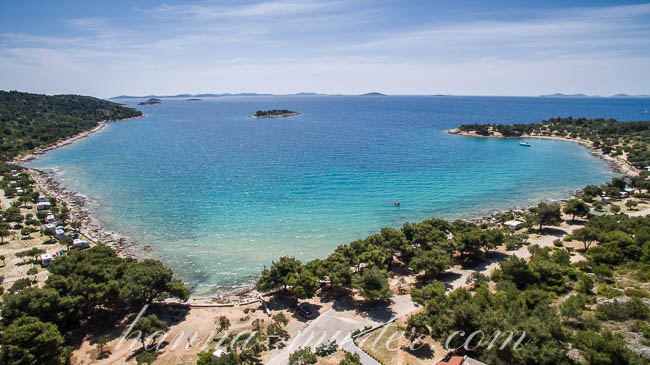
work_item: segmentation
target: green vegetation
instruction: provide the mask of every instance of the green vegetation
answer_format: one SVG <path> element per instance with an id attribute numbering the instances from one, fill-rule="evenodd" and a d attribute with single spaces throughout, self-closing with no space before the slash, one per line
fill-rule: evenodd
<path id="1" fill-rule="evenodd" d="M 650 217 L 629 217 L 625 215 L 590 216 L 586 226 L 578 230 L 569 239 L 582 239 L 586 242 L 599 242 L 596 247 L 585 246 L 587 261 L 571 264 L 570 252 L 566 248 L 529 246 L 531 256 L 528 261 L 514 256 L 500 262 L 499 268 L 493 271 L 491 278 L 496 284 L 496 290 L 489 290 L 486 282 L 478 284 L 473 294 L 466 288 L 457 289 L 446 295 L 444 285 L 436 281 L 411 290 L 412 300 L 424 306 L 424 311 L 409 317 L 405 331 L 407 337 L 414 339 L 424 334 L 443 342 L 456 331 L 463 331 L 467 335 L 480 329 L 487 336 L 498 332 L 515 331 L 516 335 L 509 346 L 499 349 L 508 336 L 501 336 L 492 349 L 473 341 L 466 350 L 463 346 L 468 337 L 454 336 L 449 346 L 487 363 L 558 364 L 571 364 L 565 353 L 574 347 L 592 364 L 642 364 L 643 360 L 637 359 L 627 347 L 622 337 L 607 330 L 601 322 L 616 322 L 620 325 L 632 322 L 644 324 L 650 316 L 650 308 L 642 301 L 648 293 L 643 289 L 629 288 L 624 292 L 611 286 L 618 273 L 625 275 L 625 282 L 629 283 L 630 275 L 645 284 L 650 280 Z M 523 349 L 514 352 L 512 345 L 522 332 L 527 334 L 526 341 L 530 340 Z M 627 330 L 640 332 L 645 337 L 643 324 Z M 597 295 L 593 292 L 594 278 L 601 283 Z M 597 296 L 613 299 L 594 305 Z"/>
<path id="2" fill-rule="evenodd" d="M 258 118 L 267 118 L 278 117 L 289 116 L 299 114 L 299 113 L 285 109 L 281 110 L 274 109 L 272 110 L 268 110 L 264 111 L 260 110 L 257 111 L 254 116 Z"/>
<path id="3" fill-rule="evenodd" d="M 123 119 L 143 115 L 140 111 L 122 106 L 118 104 L 90 97 L 74 95 L 60 95 L 50 96 L 12 91 L 0 91 L 0 123 L 1 127 L 0 154 L 0 160 L 8 161 L 23 152 L 55 142 L 93 128 L 101 121 Z"/>
<path id="4" fill-rule="evenodd" d="M 104 327 L 109 319 L 115 326 L 122 321 L 126 315 L 135 313 L 141 309 L 141 305 L 170 297 L 176 297 L 187 301 L 190 291 L 179 281 L 173 278 L 171 271 L 157 261 L 147 260 L 140 262 L 130 259 L 119 258 L 109 247 L 97 246 L 84 251 L 73 251 L 53 262 L 48 269 L 50 274 L 42 288 L 26 287 L 11 294 L 4 295 L 2 306 L 2 324 L 8 329 L 14 329 L 17 337 L 21 329 L 25 329 L 25 334 L 30 340 L 25 340 L 25 345 L 11 337 L 3 336 L 3 346 L 10 348 L 13 353 L 33 353 L 34 358 L 64 359 L 60 362 L 27 362 L 31 363 L 64 363 L 67 356 L 66 348 L 62 344 L 64 339 L 72 335 L 72 331 L 86 333 L 91 333 L 95 322 L 102 322 Z M 136 330 L 149 334 L 166 327 L 166 323 L 159 320 L 154 314 L 139 319 Z M 29 335 L 31 328 L 40 328 L 54 334 L 45 338 Z M 41 347 L 28 342 L 32 341 L 44 341 Z M 56 340 L 57 346 L 47 345 Z"/>
<path id="5" fill-rule="evenodd" d="M 628 122 L 619 122 L 613 119 L 592 119 L 567 117 L 569 118 L 555 118 L 532 124 L 513 124 L 509 125 L 499 124 L 466 124 L 459 127 L 460 132 L 474 132 L 479 135 L 486 136 L 492 135 L 496 132 L 505 137 L 517 137 L 533 135 L 550 136 L 556 136 L 591 141 L 595 149 L 600 149 L 603 153 L 613 156 L 627 154 L 627 162 L 638 168 L 643 168 L 650 165 L 650 121 Z"/>
<path id="6" fill-rule="evenodd" d="M 566 353 L 575 348 L 585 357 L 599 364 L 642 364 L 625 345 L 621 337 L 602 322 L 617 322 L 637 332 L 650 333 L 644 325 L 650 315 L 648 307 L 643 301 L 650 293 L 636 284 L 632 288 L 621 286 L 621 291 L 613 286 L 618 276 L 625 275 L 625 283 L 650 282 L 650 217 L 631 217 L 621 214 L 598 216 L 589 213 L 600 202 L 602 193 L 616 197 L 627 187 L 636 188 L 635 199 L 648 188 L 648 172 L 643 172 L 639 177 L 614 179 L 600 186 L 587 186 L 581 193 L 582 199 L 572 199 L 563 207 L 558 204 L 541 203 L 525 212 L 503 214 L 489 223 L 475 224 L 459 220 L 451 222 L 436 218 L 417 223 L 405 223 L 400 229 L 384 228 L 377 234 L 340 246 L 327 258 L 304 263 L 286 256 L 264 270 L 258 282 L 258 289 L 298 297 L 294 288 L 302 286 L 349 295 L 354 291 L 369 303 L 386 302 L 392 294 L 387 279 L 391 274 L 403 275 L 405 270 L 417 275 L 411 293 L 412 300 L 424 307 L 423 311 L 408 318 L 403 334 L 413 341 L 426 334 L 442 344 L 455 331 L 463 331 L 467 335 L 479 329 L 487 337 L 499 331 L 503 334 L 514 330 L 514 339 L 502 351 L 498 348 L 509 338 L 507 334 L 499 338 L 492 348 L 470 346 L 470 351 L 461 348 L 467 337 L 455 336 L 449 346 L 487 363 L 510 364 L 572 364 Z M 521 219 L 526 221 L 524 228 L 535 231 L 563 222 L 563 212 L 568 216 L 567 221 L 575 223 L 576 217 L 584 217 L 582 226 L 549 247 L 527 246 L 531 255 L 528 260 L 513 255 L 502 261 L 489 277 L 480 273 L 470 276 L 466 282 L 472 287 L 458 289 L 447 294 L 444 284 L 436 280 L 453 264 L 474 264 L 486 259 L 496 247 L 517 248 L 526 244 L 528 234 L 501 227 L 506 220 Z M 587 260 L 572 263 L 573 247 L 563 247 L 569 241 L 580 241 L 585 248 L 580 252 Z M 523 349 L 513 350 L 513 346 L 523 331 L 527 334 L 524 343 L 531 340 Z M 603 347 L 594 338 L 599 337 L 611 339 L 610 345 Z M 596 304 L 598 299 L 613 298 L 622 302 Z M 310 297 L 302 292 L 300 298 Z"/>
<path id="7" fill-rule="evenodd" d="M 313 353 L 309 347 L 304 347 L 298 349 L 289 356 L 289 365 L 301 365 L 316 364 L 318 360 L 317 356 Z"/>

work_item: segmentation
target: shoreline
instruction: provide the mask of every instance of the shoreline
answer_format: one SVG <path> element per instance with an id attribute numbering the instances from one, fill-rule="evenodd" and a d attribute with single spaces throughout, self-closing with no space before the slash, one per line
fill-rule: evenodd
<path id="1" fill-rule="evenodd" d="M 36 183 L 37 187 L 48 194 L 66 202 L 70 208 L 70 218 L 81 222 L 80 232 L 98 244 L 103 244 L 114 249 L 119 256 L 138 259 L 147 246 L 142 246 L 140 250 L 132 250 L 131 248 L 143 243 L 132 241 L 127 236 L 120 233 L 108 230 L 91 212 L 86 206 L 88 199 L 84 194 L 70 190 L 56 179 L 56 172 L 35 168 L 26 168 Z M 209 295 L 191 296 L 188 304 L 205 305 L 217 304 L 222 305 L 238 304 L 250 299 L 258 294 L 251 285 L 241 285 L 226 291 Z M 71 144 L 103 129 L 106 122 L 102 122 L 94 128 L 37 150 L 16 159 L 19 164 L 35 160 L 42 154 Z M 493 221 L 499 214 L 524 212 L 536 203 L 525 203 L 523 204 L 514 204 L 509 208 L 482 213 L 469 213 L 462 220 L 476 224 Z M 592 155 L 598 155 L 586 141 L 573 140 L 561 137 L 541 136 L 525 136 L 524 138 L 531 138 L 552 139 L 579 143 L 585 147 L 592 150 Z M 449 130 L 445 133 L 482 138 L 505 138 L 496 136 L 476 136 L 456 130 Z M 576 196 L 579 190 L 567 194 L 566 198 L 555 199 L 543 198 L 539 201 L 555 200 L 561 203 Z M 606 156 L 617 161 L 607 161 L 601 153 L 600 158 L 608 162 L 611 168 L 623 163 L 610 156 Z M 129 118 L 120 121 L 145 117 L 146 115 Z M 215 289 L 219 286 L 215 285 Z"/>
<path id="2" fill-rule="evenodd" d="M 630 177 L 638 176 L 641 172 L 633 166 L 626 160 L 611 156 L 603 153 L 602 151 L 594 149 L 593 144 L 591 141 L 580 139 L 575 139 L 557 136 L 535 135 L 524 135 L 517 137 L 504 137 L 500 135 L 491 135 L 485 136 L 470 132 L 465 132 L 461 131 L 457 128 L 453 129 L 447 130 L 444 133 L 466 137 L 481 138 L 510 139 L 516 139 L 529 138 L 555 140 L 560 141 L 577 143 L 583 147 L 589 150 L 591 155 L 599 158 L 607 163 L 613 172 L 621 174 Z"/>
<path id="3" fill-rule="evenodd" d="M 48 145 L 37 148 L 13 159 L 11 162 L 12 163 L 22 166 L 23 163 L 29 162 L 38 159 L 38 156 L 42 155 L 48 152 L 71 144 L 77 141 L 85 138 L 104 129 L 108 123 L 114 123 L 148 117 L 145 113 L 139 116 L 115 120 L 106 120 L 98 122 L 98 125 L 89 130 L 83 131 L 74 135 L 52 143 Z"/>
<path id="4" fill-rule="evenodd" d="M 85 207 L 88 198 L 79 192 L 69 190 L 54 178 L 54 173 L 31 167 L 25 167 L 24 163 L 36 160 L 45 153 L 67 146 L 101 131 L 106 127 L 107 123 L 114 123 L 148 117 L 144 114 L 139 116 L 115 120 L 107 120 L 101 121 L 93 128 L 36 149 L 15 158 L 11 162 L 24 168 L 35 182 L 37 188 L 47 194 L 65 202 L 70 209 L 70 219 L 79 221 L 81 225 L 78 231 L 97 244 L 103 244 L 115 250 L 120 257 L 135 258 L 134 254 L 124 251 L 128 247 L 127 238 L 118 233 L 106 230 L 98 220 L 92 216 L 91 212 Z"/>

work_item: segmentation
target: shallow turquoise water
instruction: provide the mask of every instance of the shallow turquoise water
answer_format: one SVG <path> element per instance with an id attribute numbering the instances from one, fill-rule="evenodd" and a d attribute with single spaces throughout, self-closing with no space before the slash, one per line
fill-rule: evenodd
<path id="1" fill-rule="evenodd" d="M 575 143 L 531 139 L 532 148 L 521 148 L 515 140 L 477 139 L 448 135 L 443 132 L 466 122 L 534 122 L 553 116 L 614 117 L 623 120 L 636 120 L 649 100 L 621 99 L 571 99 L 460 97 L 309 97 L 224 97 L 195 102 L 164 100 L 162 105 L 140 107 L 149 117 L 110 125 L 85 140 L 47 154 L 29 166 L 58 169 L 60 180 L 71 189 L 84 193 L 95 203 L 89 206 L 108 229 L 123 232 L 142 245 L 146 244 L 201 296 L 222 287 L 249 283 L 262 266 L 283 255 L 292 255 L 304 260 L 328 255 L 336 246 L 378 231 L 382 226 L 398 226 L 407 221 L 417 221 L 434 216 L 455 218 L 475 216 L 551 198 L 560 199 L 588 183 L 602 183 L 614 175 L 603 162 Z M 302 111 L 302 115 L 288 118 L 262 119 L 246 118 L 257 110 L 275 108 Z M 401 201 L 401 207 L 395 207 L 392 201 Z"/>

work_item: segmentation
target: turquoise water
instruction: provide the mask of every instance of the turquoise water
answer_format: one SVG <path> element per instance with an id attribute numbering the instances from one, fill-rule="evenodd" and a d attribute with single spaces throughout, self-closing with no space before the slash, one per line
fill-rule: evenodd
<path id="1" fill-rule="evenodd" d="M 56 169 L 63 184 L 90 197 L 90 209 L 108 229 L 124 233 L 141 245 L 146 245 L 192 287 L 197 295 L 208 294 L 222 288 L 249 283 L 262 266 L 285 254 L 305 260 L 325 256 L 338 245 L 378 231 L 382 226 L 394 226 L 435 216 L 450 218 L 470 217 L 535 202 L 545 198 L 563 199 L 575 189 L 590 183 L 601 183 L 613 176 L 604 163 L 574 143 L 532 139 L 533 148 L 521 148 L 515 140 L 478 139 L 447 135 L 444 131 L 467 122 L 534 122 L 554 116 L 614 117 L 623 120 L 639 120 L 648 100 L 622 99 L 564 99 L 472 97 L 293 97 L 224 97 L 195 102 L 165 99 L 161 105 L 139 107 L 148 117 L 109 125 L 89 138 L 47 154 L 29 166 Z M 304 113 L 295 117 L 270 119 L 246 118 L 259 109 L 292 109 Z"/>

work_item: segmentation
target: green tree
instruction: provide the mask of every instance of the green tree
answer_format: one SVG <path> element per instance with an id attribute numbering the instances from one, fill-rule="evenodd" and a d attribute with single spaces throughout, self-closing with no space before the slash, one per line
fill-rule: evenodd
<path id="1" fill-rule="evenodd" d="M 310 271 L 305 269 L 301 269 L 299 274 L 292 274 L 288 281 L 290 288 L 291 293 L 298 299 L 307 299 L 313 297 L 320 286 L 317 280 Z"/>
<path id="2" fill-rule="evenodd" d="M 217 324 L 217 333 L 220 333 L 229 329 L 231 324 L 229 320 L 226 316 L 221 316 L 216 320 Z"/>
<path id="3" fill-rule="evenodd" d="M 587 295 L 591 295 L 594 287 L 594 281 L 589 275 L 583 274 L 581 274 L 578 282 L 576 286 L 576 291 L 583 294 Z"/>
<path id="4" fill-rule="evenodd" d="M 6 222 L 21 223 L 23 223 L 22 222 L 24 218 L 20 213 L 20 209 L 16 207 L 10 207 L 2 213 L 2 215 Z"/>
<path id="5" fill-rule="evenodd" d="M 289 357 L 289 365 L 301 365 L 316 364 L 318 360 L 316 355 L 313 353 L 309 347 L 302 347 L 292 353 Z"/>
<path id="6" fill-rule="evenodd" d="M 294 258 L 284 256 L 280 258 L 278 262 L 273 262 L 270 268 L 264 268 L 256 284 L 255 289 L 266 292 L 277 290 L 281 290 L 286 291 L 289 287 L 291 278 L 298 273 L 302 263 Z"/>
<path id="7" fill-rule="evenodd" d="M 412 269 L 416 272 L 424 271 L 427 277 L 434 278 L 438 276 L 450 267 L 451 267 L 452 261 L 450 254 L 442 249 L 431 249 L 433 250 L 425 251 L 419 250 L 415 257 L 411 260 L 410 265 Z"/>
<path id="8" fill-rule="evenodd" d="M 66 323 L 70 322 L 77 321 L 81 318 L 80 314 L 74 309 L 75 300 L 81 301 L 84 298 L 63 298 L 58 294 L 56 290 L 47 287 L 43 288 L 30 287 L 24 289 L 13 295 L 5 296 L 2 306 L 3 323 L 11 323 L 22 317 L 30 316 L 35 317 L 44 322 L 49 322 L 58 325 L 60 329 L 66 328 Z"/>
<path id="9" fill-rule="evenodd" d="M 438 281 L 435 281 L 420 288 L 413 288 L 410 294 L 413 301 L 421 305 L 426 305 L 429 301 L 436 302 L 444 300 L 446 290 L 444 284 Z"/>
<path id="10" fill-rule="evenodd" d="M 144 351 L 135 356 L 136 363 L 139 365 L 140 364 L 152 364 L 156 359 L 156 357 L 151 353 L 147 351 Z"/>
<path id="11" fill-rule="evenodd" d="M 147 316 L 140 317 L 133 327 L 132 329 L 133 333 L 137 332 L 139 331 L 141 335 L 140 338 L 143 348 L 147 347 L 145 342 L 149 336 L 155 335 L 151 340 L 150 346 L 151 344 L 152 346 L 156 339 L 160 334 L 157 334 L 157 332 L 163 332 L 167 330 L 168 326 L 166 322 L 161 320 L 154 314 L 151 314 Z"/>
<path id="12" fill-rule="evenodd" d="M 237 353 L 233 352 L 228 353 L 224 353 L 217 359 L 212 359 L 212 352 L 203 352 L 198 354 L 197 365 L 237 365 L 242 364 L 241 358 Z"/>
<path id="13" fill-rule="evenodd" d="M 21 365 L 25 364 L 32 365 L 49 364 L 53 365 L 60 364 L 62 365 L 67 363 L 67 355 L 64 344 L 64 339 L 58 330 L 56 326 L 50 323 L 45 323 L 33 317 L 21 317 L 12 323 L 4 329 L 2 339 L 4 346 L 3 363 L 11 365 Z"/>
<path id="14" fill-rule="evenodd" d="M 360 357 L 357 353 L 353 354 L 349 352 L 345 351 L 345 355 L 343 359 L 340 361 L 338 365 L 361 365 Z"/>
<path id="15" fill-rule="evenodd" d="M 638 201 L 632 200 L 627 200 L 625 204 L 628 209 L 631 210 L 632 210 L 638 206 Z"/>
<path id="16" fill-rule="evenodd" d="M 53 229 L 47 228 L 42 231 L 42 234 L 48 237 L 47 241 L 44 242 L 47 243 L 48 243 L 52 241 L 54 236 L 55 236 L 55 232 Z"/>
<path id="17" fill-rule="evenodd" d="M 540 202 L 537 207 L 531 208 L 531 213 L 530 217 L 531 223 L 539 225 L 539 231 L 541 231 L 544 225 L 553 225 L 558 224 L 562 222 L 561 207 L 558 203 L 553 203 L 549 204 L 544 202 Z"/>
<path id="18" fill-rule="evenodd" d="M 591 226 L 586 226 L 576 230 L 569 236 L 571 239 L 579 241 L 583 243 L 585 252 L 589 248 L 592 243 L 598 239 L 598 234 Z"/>
<path id="19" fill-rule="evenodd" d="M 412 247 L 406 239 L 405 235 L 400 231 L 391 227 L 386 228 L 382 228 L 380 234 L 382 238 L 382 242 L 381 245 L 389 251 L 391 256 L 389 260 L 389 264 L 388 267 L 390 268 L 394 259 L 395 255 L 399 253 L 405 253 L 410 254 L 412 250 Z"/>
<path id="20" fill-rule="evenodd" d="M 96 342 L 98 350 L 98 359 L 102 359 L 106 357 L 107 356 L 107 352 L 105 348 L 106 345 L 110 342 L 111 338 L 109 335 L 103 335 L 98 338 Z"/>
<path id="21" fill-rule="evenodd" d="M 365 269 L 355 282 L 355 286 L 359 291 L 360 295 L 368 302 L 384 302 L 389 300 L 392 295 L 392 293 L 389 288 L 388 281 L 388 276 L 386 271 L 377 268 L 371 267 Z"/>
<path id="22" fill-rule="evenodd" d="M 189 289 L 181 282 L 173 278 L 173 273 L 171 269 L 167 268 L 158 260 L 147 259 L 139 262 L 132 262 L 126 266 L 123 276 L 123 282 L 120 292 L 121 297 L 130 302 L 135 306 L 141 306 L 145 304 L 150 304 L 155 300 L 163 300 L 169 297 L 175 297 L 184 301 L 189 298 Z"/>
<path id="23" fill-rule="evenodd" d="M 9 229 L 10 228 L 8 223 L 4 222 L 0 222 L 0 244 L 4 244 L 4 237 L 6 237 L 11 235 L 11 233 Z"/>
<path id="24" fill-rule="evenodd" d="M 9 289 L 8 291 L 11 295 L 12 294 L 19 292 L 24 289 L 27 288 L 31 287 L 32 281 L 31 279 L 27 278 L 20 278 L 15 281 Z"/>
<path id="25" fill-rule="evenodd" d="M 624 341 L 618 336 L 614 335 L 610 332 L 606 332 L 602 334 L 590 331 L 577 333 L 574 337 L 574 346 L 580 349 L 582 354 L 590 365 L 611 365 L 642 364 L 642 361 L 636 359 L 635 357 L 627 348 Z"/>
<path id="26" fill-rule="evenodd" d="M 269 337 L 270 345 L 273 346 L 277 343 L 289 338 L 289 335 L 282 324 L 275 321 L 267 325 L 266 332 L 267 336 Z"/>
<path id="27" fill-rule="evenodd" d="M 584 201 L 577 199 L 570 199 L 563 208 L 563 212 L 568 215 L 572 215 L 572 222 L 574 222 L 576 216 L 584 217 L 588 215 L 590 210 L 588 205 Z"/>
<path id="28" fill-rule="evenodd" d="M 278 323 L 282 325 L 282 326 L 286 326 L 288 323 L 288 318 L 282 313 L 278 313 L 272 317 L 273 321 Z"/>
<path id="29" fill-rule="evenodd" d="M 561 303 L 560 307 L 560 311 L 563 316 L 567 319 L 574 318 L 579 318 L 583 312 L 585 303 L 585 298 L 580 295 L 573 295 L 568 297 L 565 301 Z"/>

